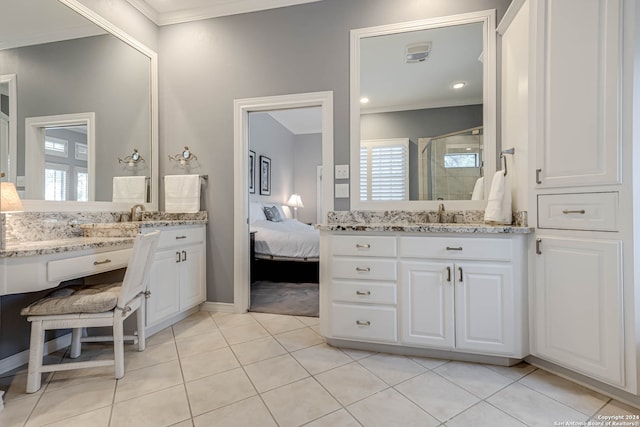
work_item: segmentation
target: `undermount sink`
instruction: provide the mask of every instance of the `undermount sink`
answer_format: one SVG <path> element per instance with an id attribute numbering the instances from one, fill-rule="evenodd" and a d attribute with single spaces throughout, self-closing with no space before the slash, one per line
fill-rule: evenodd
<path id="1" fill-rule="evenodd" d="M 81 224 L 80 227 L 83 231 L 83 237 L 135 237 L 140 231 L 140 221 L 132 222 L 97 223 L 85 224 Z"/>

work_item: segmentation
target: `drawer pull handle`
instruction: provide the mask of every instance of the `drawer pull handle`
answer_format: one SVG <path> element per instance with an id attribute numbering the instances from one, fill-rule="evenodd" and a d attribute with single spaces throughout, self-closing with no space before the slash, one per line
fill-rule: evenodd
<path id="1" fill-rule="evenodd" d="M 542 252 L 541 248 L 542 240 L 539 238 L 537 238 L 535 244 L 536 242 L 536 254 L 540 255 Z"/>
<path id="2" fill-rule="evenodd" d="M 174 262 L 178 263 L 181 262 L 181 256 L 179 251 L 176 251 L 176 261 Z"/>
<path id="3" fill-rule="evenodd" d="M 451 267 L 449 266 L 446 267 L 447 273 L 447 282 L 451 282 Z"/>
<path id="4" fill-rule="evenodd" d="M 111 261 L 110 259 L 106 259 L 102 261 L 94 261 L 93 264 L 95 266 L 105 264 L 111 263 Z"/>
<path id="5" fill-rule="evenodd" d="M 357 290 L 356 293 L 356 295 L 363 296 L 368 296 L 372 293 L 369 291 L 361 291 Z"/>
<path id="6" fill-rule="evenodd" d="M 541 177 L 540 178 L 542 170 L 540 169 L 536 169 L 535 180 L 536 180 L 536 184 L 542 184 Z"/>
<path id="7" fill-rule="evenodd" d="M 182 257 L 181 261 L 186 261 L 187 259 L 187 255 L 186 251 L 182 250 L 184 251 L 181 251 L 182 255 Z"/>
<path id="8" fill-rule="evenodd" d="M 359 272 L 369 272 L 371 271 L 370 267 L 356 267 L 356 271 Z"/>
<path id="9" fill-rule="evenodd" d="M 176 236 L 175 239 L 178 240 L 182 239 L 186 239 L 188 237 L 185 235 L 181 235 L 183 236 Z"/>
<path id="10" fill-rule="evenodd" d="M 356 248 L 361 249 L 368 249 L 372 246 L 369 244 L 356 244 Z"/>
<path id="11" fill-rule="evenodd" d="M 561 212 L 564 214 L 585 214 L 586 212 L 584 209 L 580 210 L 568 210 L 566 209 Z"/>
<path id="12" fill-rule="evenodd" d="M 463 247 L 459 246 L 461 247 L 451 247 L 447 246 L 446 249 L 448 251 L 462 251 L 463 249 Z"/>
<path id="13" fill-rule="evenodd" d="M 460 275 L 459 278 L 459 282 L 462 283 L 463 281 L 463 271 L 462 267 L 458 267 Z"/>
<path id="14" fill-rule="evenodd" d="M 356 320 L 356 325 L 361 326 L 370 326 L 371 324 L 371 322 L 370 321 L 366 321 Z"/>

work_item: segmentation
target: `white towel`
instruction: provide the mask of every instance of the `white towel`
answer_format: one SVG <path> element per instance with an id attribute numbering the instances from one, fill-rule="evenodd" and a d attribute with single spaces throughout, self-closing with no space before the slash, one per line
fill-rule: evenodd
<path id="1" fill-rule="evenodd" d="M 168 175 L 164 177 L 165 199 L 165 211 L 176 213 L 194 213 L 199 211 L 200 207 L 200 192 L 201 188 L 200 175 Z"/>
<path id="2" fill-rule="evenodd" d="M 476 180 L 472 194 L 471 199 L 472 200 L 484 200 L 484 177 L 481 177 Z"/>
<path id="3" fill-rule="evenodd" d="M 512 200 L 510 186 L 509 177 L 504 175 L 504 171 L 497 171 L 493 178 L 484 217 L 485 222 L 497 224 L 512 224 Z"/>
<path id="4" fill-rule="evenodd" d="M 112 202 L 129 203 L 146 203 L 147 187 L 147 181 L 145 176 L 117 176 L 113 178 L 113 187 Z"/>

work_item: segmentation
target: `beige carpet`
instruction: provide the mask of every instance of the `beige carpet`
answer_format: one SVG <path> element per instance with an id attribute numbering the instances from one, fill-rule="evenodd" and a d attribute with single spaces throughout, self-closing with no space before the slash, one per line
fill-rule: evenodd
<path id="1" fill-rule="evenodd" d="M 251 284 L 251 298 L 250 311 L 268 313 L 292 315 L 318 317 L 319 313 L 319 283 L 298 283 L 258 281 Z"/>

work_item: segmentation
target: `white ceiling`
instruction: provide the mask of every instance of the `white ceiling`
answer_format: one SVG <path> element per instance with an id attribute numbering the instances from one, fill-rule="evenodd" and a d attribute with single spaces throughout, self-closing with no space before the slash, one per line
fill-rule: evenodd
<path id="1" fill-rule="evenodd" d="M 144 14 L 157 25 L 166 25 L 197 20 L 277 8 L 319 1 L 322 0 L 126 0 Z"/>
<path id="2" fill-rule="evenodd" d="M 292 133 L 296 135 L 303 134 L 322 133 L 322 116 L 320 107 L 308 107 L 306 108 L 301 108 L 271 111 L 270 110 L 269 114 Z"/>

